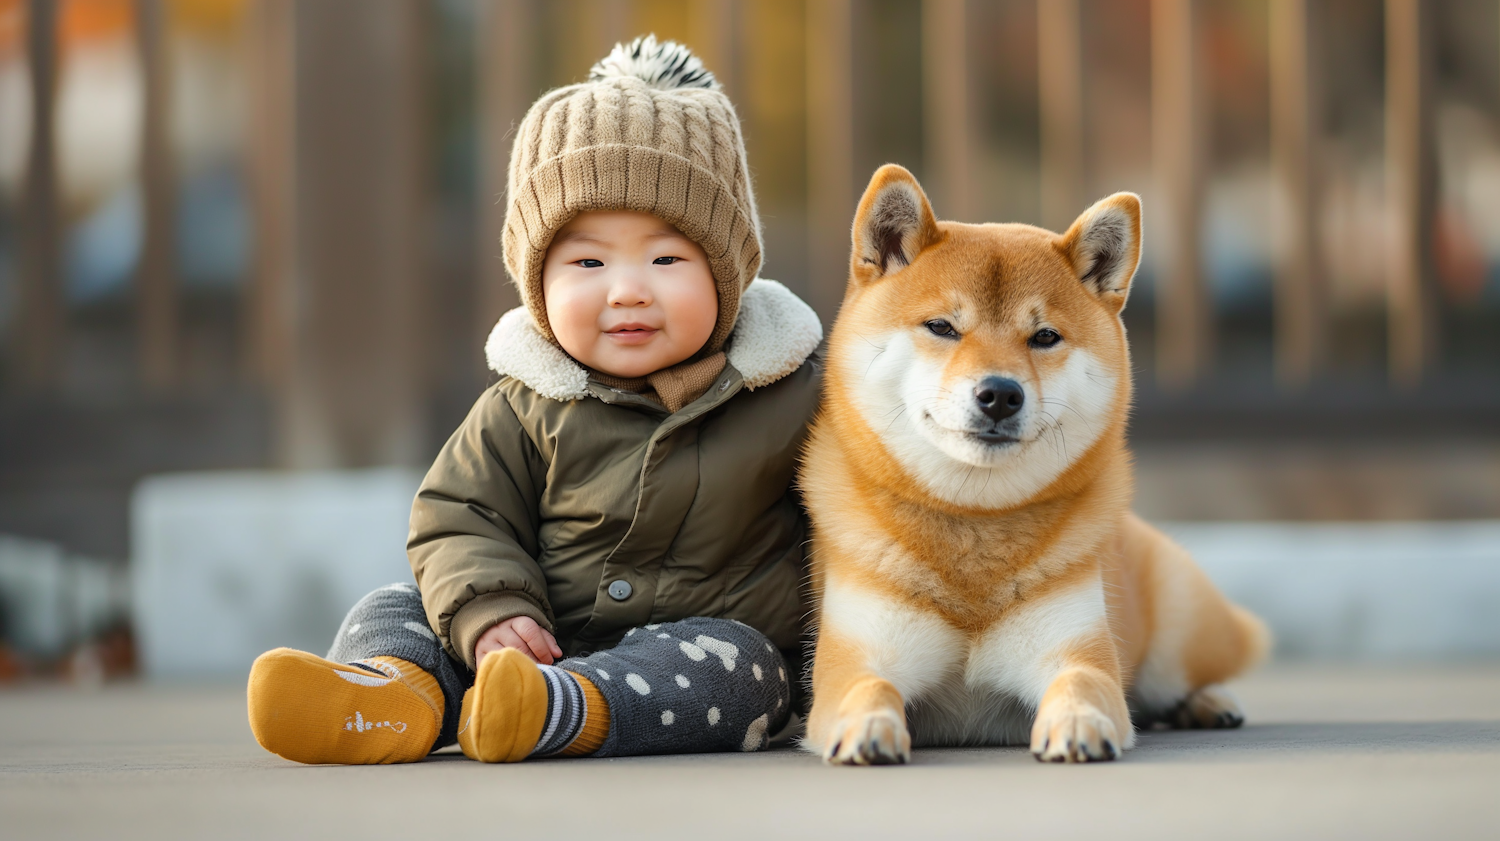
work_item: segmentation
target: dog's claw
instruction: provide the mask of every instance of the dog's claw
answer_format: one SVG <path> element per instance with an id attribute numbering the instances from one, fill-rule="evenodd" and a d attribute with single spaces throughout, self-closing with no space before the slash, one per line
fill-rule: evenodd
<path id="1" fill-rule="evenodd" d="M 906 763 L 910 757 L 910 737 L 900 713 L 882 710 L 851 717 L 838 723 L 836 729 L 840 734 L 825 755 L 825 760 L 831 764 L 858 765 L 888 765 Z"/>
<path id="2" fill-rule="evenodd" d="M 1074 763 L 1115 760 L 1121 755 L 1120 741 L 1114 723 L 1096 709 L 1084 706 L 1073 709 L 1057 709 L 1044 712 L 1034 726 L 1033 750 L 1041 761 Z"/>

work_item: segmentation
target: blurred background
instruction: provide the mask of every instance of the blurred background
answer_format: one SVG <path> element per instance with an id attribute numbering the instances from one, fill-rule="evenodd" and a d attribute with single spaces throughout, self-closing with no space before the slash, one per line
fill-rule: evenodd
<path id="1" fill-rule="evenodd" d="M 852 209 L 871 171 L 890 160 L 914 170 L 943 218 L 1065 226 L 1093 200 L 1120 189 L 1141 193 L 1147 210 L 1145 260 L 1126 311 L 1139 389 L 1131 435 L 1138 459 L 1138 509 L 1183 539 L 1231 594 L 1272 619 L 1287 659 L 1457 658 L 1500 656 L 1500 8 L 1500 1 L 1476 0 L 0 0 L 0 682 L 56 677 L 91 683 L 143 669 L 153 675 L 243 674 L 255 653 L 281 643 L 322 651 L 348 606 L 369 588 L 405 578 L 405 516 L 421 472 L 487 382 L 481 342 L 499 315 L 517 302 L 499 259 L 504 177 L 513 125 L 542 90 L 582 79 L 613 42 L 649 32 L 689 44 L 721 80 L 740 110 L 765 231 L 765 276 L 786 282 L 831 323 L 842 295 Z"/>

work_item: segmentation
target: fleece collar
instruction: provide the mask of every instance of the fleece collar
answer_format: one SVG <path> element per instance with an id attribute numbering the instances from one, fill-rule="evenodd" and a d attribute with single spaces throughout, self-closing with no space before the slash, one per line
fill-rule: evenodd
<path id="1" fill-rule="evenodd" d="M 752 282 L 741 297 L 738 317 L 727 344 L 727 360 L 741 375 L 745 386 L 752 390 L 775 382 L 798 369 L 823 339 L 822 326 L 814 310 L 776 280 L 758 279 Z M 544 337 L 524 306 L 505 313 L 491 333 L 484 347 L 489 367 L 499 374 L 513 377 L 544 397 L 567 402 L 589 396 L 587 370 Z"/>

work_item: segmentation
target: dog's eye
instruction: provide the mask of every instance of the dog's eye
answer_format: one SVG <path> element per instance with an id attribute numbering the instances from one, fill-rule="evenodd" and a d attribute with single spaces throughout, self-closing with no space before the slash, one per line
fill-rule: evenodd
<path id="1" fill-rule="evenodd" d="M 935 319 L 925 322 L 926 328 L 935 335 L 945 337 L 957 337 L 957 332 L 948 321 L 941 319 Z"/>
<path id="2" fill-rule="evenodd" d="M 1062 338 L 1060 334 L 1051 328 L 1044 328 L 1031 337 L 1030 344 L 1036 347 L 1050 347 L 1060 342 Z"/>

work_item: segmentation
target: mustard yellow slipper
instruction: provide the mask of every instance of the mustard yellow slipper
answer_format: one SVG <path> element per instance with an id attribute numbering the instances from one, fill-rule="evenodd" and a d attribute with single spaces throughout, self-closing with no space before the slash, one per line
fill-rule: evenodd
<path id="1" fill-rule="evenodd" d="M 487 655 L 480 663 L 474 685 L 465 695 L 460 713 L 458 740 L 465 755 L 482 762 L 517 762 L 527 757 L 535 749 L 546 722 L 549 701 L 546 679 L 532 660 L 515 649 L 504 649 Z"/>
<path id="2" fill-rule="evenodd" d="M 260 656 L 252 666 L 247 691 L 249 722 L 256 739 L 266 750 L 293 761 L 310 764 L 379 764 L 413 762 L 425 758 L 439 734 L 444 710 L 443 696 L 435 678 L 410 662 L 387 656 L 361 661 L 383 672 L 385 677 L 354 665 L 336 663 L 303 651 L 279 647 Z"/>

